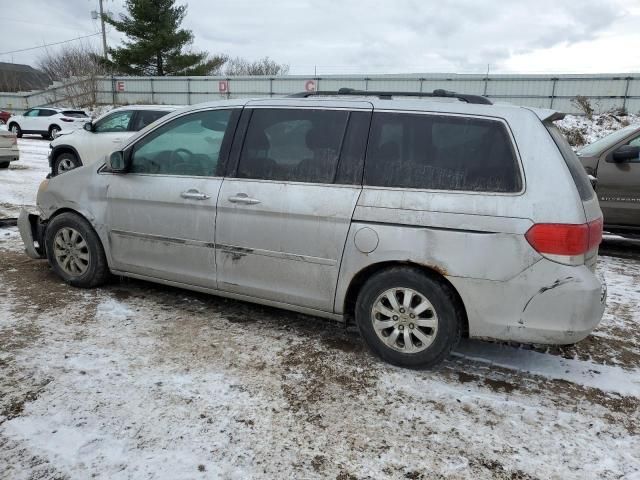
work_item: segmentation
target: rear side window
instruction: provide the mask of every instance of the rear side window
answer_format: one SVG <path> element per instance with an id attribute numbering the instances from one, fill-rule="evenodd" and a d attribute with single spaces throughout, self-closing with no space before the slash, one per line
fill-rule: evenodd
<path id="1" fill-rule="evenodd" d="M 164 116 L 170 112 L 164 111 L 154 111 L 140 110 L 136 111 L 133 123 L 131 126 L 131 131 L 138 131 L 144 128 L 158 119 Z"/>
<path id="2" fill-rule="evenodd" d="M 55 115 L 57 112 L 53 110 L 45 109 L 40 109 L 39 111 L 39 115 L 37 116 L 43 117 L 47 117 Z"/>
<path id="3" fill-rule="evenodd" d="M 63 111 L 62 114 L 67 117 L 76 118 L 88 118 L 87 114 L 83 111 L 66 110 L 68 111 Z"/>
<path id="4" fill-rule="evenodd" d="M 522 179 L 511 140 L 503 123 L 494 120 L 438 115 L 428 115 L 397 113 L 376 113 L 373 118 L 365 166 L 365 185 L 377 186 L 445 190 L 501 192 L 519 192 L 522 188 Z"/>
<path id="5" fill-rule="evenodd" d="M 242 178 L 319 183 L 333 183 L 335 176 L 349 113 L 344 111 L 301 109 L 255 109 L 251 116 L 239 162 L 237 177 Z"/>
<path id="6" fill-rule="evenodd" d="M 581 200 L 586 201 L 592 199 L 594 195 L 594 191 L 592 187 L 587 174 L 579 159 L 570 146 L 566 139 L 554 124 L 546 121 L 545 125 L 550 134 L 557 146 L 569 170 L 580 196 Z"/>

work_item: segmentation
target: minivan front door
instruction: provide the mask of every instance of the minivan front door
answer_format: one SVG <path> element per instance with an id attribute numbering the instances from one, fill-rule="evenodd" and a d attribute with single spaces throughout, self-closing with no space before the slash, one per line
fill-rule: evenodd
<path id="1" fill-rule="evenodd" d="M 361 191 L 362 162 L 371 110 L 352 112 L 344 110 L 268 108 L 245 108 L 240 125 L 248 124 L 244 137 L 244 146 L 234 142 L 237 163 L 229 178 L 225 178 L 219 195 L 216 234 L 216 260 L 218 271 L 218 288 L 225 291 L 328 312 L 332 310 L 341 259 L 354 208 Z"/>
<path id="2" fill-rule="evenodd" d="M 201 111 L 180 116 L 155 129 L 132 146 L 129 173 L 112 175 L 108 189 L 108 220 L 113 268 L 119 271 L 192 285 L 216 288 L 216 274 L 214 250 L 216 203 L 222 179 L 218 173 L 228 152 L 239 111 L 231 109 Z"/>

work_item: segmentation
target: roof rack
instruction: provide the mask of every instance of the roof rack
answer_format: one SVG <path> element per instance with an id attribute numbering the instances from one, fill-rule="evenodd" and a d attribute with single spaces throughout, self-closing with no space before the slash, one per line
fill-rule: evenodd
<path id="1" fill-rule="evenodd" d="M 395 96 L 408 97 L 419 97 L 456 98 L 467 103 L 474 104 L 481 104 L 492 105 L 493 103 L 486 97 L 478 95 L 466 94 L 462 94 L 442 89 L 437 89 L 432 92 L 399 92 L 377 91 L 367 91 L 357 90 L 350 88 L 342 88 L 337 91 L 322 91 L 302 92 L 290 95 L 289 98 L 307 98 L 313 96 L 333 96 L 337 95 L 352 96 L 376 96 L 382 99 L 391 99 Z"/>

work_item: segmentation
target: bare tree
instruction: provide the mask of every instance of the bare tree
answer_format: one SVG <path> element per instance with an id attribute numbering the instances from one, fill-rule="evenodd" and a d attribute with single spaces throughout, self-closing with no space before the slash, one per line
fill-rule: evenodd
<path id="1" fill-rule="evenodd" d="M 38 59 L 38 68 L 47 75 L 52 82 L 61 82 L 62 85 L 51 90 L 48 100 L 51 103 L 63 103 L 75 107 L 83 107 L 96 106 L 98 99 L 98 81 L 100 76 L 109 74 L 108 68 L 102 60 L 99 52 L 91 44 L 78 44 L 74 45 L 68 45 L 56 51 L 48 51 Z"/>
<path id="2" fill-rule="evenodd" d="M 575 107 L 585 114 L 586 117 L 590 120 L 592 119 L 594 114 L 595 110 L 588 98 L 584 96 L 578 95 L 572 99 L 571 102 Z"/>
<path id="3" fill-rule="evenodd" d="M 267 57 L 254 61 L 250 61 L 240 57 L 235 57 L 227 61 L 223 69 L 224 75 L 231 76 L 256 76 L 260 75 L 277 76 L 289 74 L 289 65 L 285 64 L 280 64 Z"/>

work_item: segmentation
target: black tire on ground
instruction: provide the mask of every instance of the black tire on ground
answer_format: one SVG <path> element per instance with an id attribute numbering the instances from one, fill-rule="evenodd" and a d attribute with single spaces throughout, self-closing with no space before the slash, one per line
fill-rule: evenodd
<path id="1" fill-rule="evenodd" d="M 61 128 L 57 125 L 51 125 L 49 128 L 48 133 L 48 137 L 50 140 L 54 140 L 56 138 L 55 135 L 61 131 Z"/>
<path id="2" fill-rule="evenodd" d="M 48 134 L 41 134 L 41 136 L 43 139 L 47 140 L 51 139 L 50 134 L 46 133 Z"/>
<path id="3" fill-rule="evenodd" d="M 4 169 L 9 167 L 10 163 L 11 162 L 1 162 L 0 165 L 0 169 Z"/>
<path id="4" fill-rule="evenodd" d="M 82 165 L 81 161 L 77 157 L 77 156 L 70 152 L 65 152 L 60 154 L 55 158 L 53 166 L 53 175 L 55 176 L 70 170 L 78 167 Z"/>
<path id="5" fill-rule="evenodd" d="M 15 133 L 17 137 L 18 138 L 22 138 L 22 131 L 20 127 L 17 123 L 11 123 L 9 126 L 9 130 Z"/>
<path id="6" fill-rule="evenodd" d="M 452 287 L 442 280 L 411 267 L 392 267 L 373 275 L 363 286 L 358 296 L 355 315 L 359 330 L 368 347 L 378 356 L 391 364 L 411 368 L 424 368 L 433 366 L 443 361 L 460 340 L 463 315 Z M 390 346 L 379 336 L 374 327 L 374 318 L 373 307 L 381 302 L 388 307 L 385 311 L 394 310 L 387 298 L 382 295 L 391 291 L 397 301 L 396 311 L 402 313 L 391 318 L 377 313 L 378 320 L 386 321 L 399 318 L 400 323 L 384 323 L 393 325 L 379 334 L 393 343 L 395 348 Z M 422 313 L 414 314 L 420 310 L 418 303 L 412 303 L 409 309 L 403 308 L 404 289 L 409 289 L 424 297 L 433 306 Z M 405 335 L 409 335 L 411 346 L 418 350 L 412 353 L 403 352 Z M 438 328 L 418 327 L 418 323 L 428 323 L 433 321 Z M 427 338 L 431 341 L 425 347 L 418 335 L 422 338 Z M 422 301 L 419 296 L 410 296 L 415 302 Z M 391 341 L 392 335 L 397 333 L 397 340 Z"/>
<path id="7" fill-rule="evenodd" d="M 74 213 L 66 212 L 55 217 L 49 223 L 45 232 L 45 242 L 47 258 L 53 270 L 67 283 L 73 286 L 84 288 L 93 288 L 104 284 L 110 278 L 110 273 L 101 241 L 91 225 L 82 217 Z M 69 272 L 70 266 L 68 260 L 65 268 L 65 262 L 70 255 L 64 256 L 63 250 L 57 245 L 61 243 L 68 247 L 73 244 L 80 247 L 79 251 L 88 259 L 85 271 L 78 271 L 73 274 Z M 74 231 L 80 236 L 70 241 L 68 234 L 65 242 L 65 232 Z M 58 243 L 54 247 L 54 242 Z"/>

